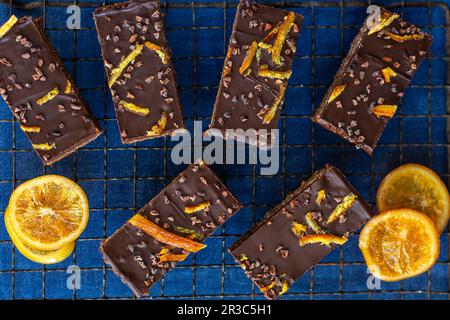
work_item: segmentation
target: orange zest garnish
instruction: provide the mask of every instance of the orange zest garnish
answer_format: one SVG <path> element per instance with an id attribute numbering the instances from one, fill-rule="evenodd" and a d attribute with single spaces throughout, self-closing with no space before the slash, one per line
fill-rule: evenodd
<path id="1" fill-rule="evenodd" d="M 276 281 L 275 280 L 273 281 L 268 285 L 260 288 L 261 291 L 264 292 L 265 292 L 271 289 L 276 285 Z"/>
<path id="2" fill-rule="evenodd" d="M 57 147 L 56 146 L 53 142 L 52 144 L 47 143 L 44 143 L 40 144 L 32 144 L 33 148 L 37 150 L 41 150 L 48 151 L 53 149 Z"/>
<path id="3" fill-rule="evenodd" d="M 294 221 L 293 220 L 291 227 L 292 232 L 298 237 L 302 236 L 305 232 L 306 232 L 307 228 L 306 226 L 298 222 Z"/>
<path id="4" fill-rule="evenodd" d="M 140 229 L 158 241 L 162 243 L 186 250 L 190 252 L 197 252 L 201 250 L 206 247 L 206 245 L 199 243 L 172 233 L 160 227 L 149 220 L 145 218 L 141 215 L 137 214 L 128 221 L 132 225 Z"/>
<path id="5" fill-rule="evenodd" d="M 391 39 L 397 42 L 401 43 L 406 41 L 415 40 L 423 40 L 425 36 L 424 34 L 420 34 L 404 35 L 403 36 L 391 33 L 392 32 L 386 32 L 385 34 Z"/>
<path id="6" fill-rule="evenodd" d="M 188 206 L 184 208 L 185 213 L 190 214 L 200 211 L 205 210 L 203 209 L 209 208 L 211 204 L 210 203 L 208 200 L 197 205 L 192 206 Z"/>
<path id="7" fill-rule="evenodd" d="M 350 209 L 353 205 L 357 198 L 356 194 L 351 193 L 344 197 L 344 198 L 341 203 L 339 203 L 333 211 L 332 213 L 327 220 L 326 224 L 332 223 L 333 222 Z"/>
<path id="8" fill-rule="evenodd" d="M 320 206 L 322 202 L 326 197 L 326 191 L 323 189 L 319 191 L 317 197 L 316 201 L 317 205 L 319 205 Z"/>
<path id="9" fill-rule="evenodd" d="M 341 85 L 334 87 L 332 91 L 328 100 L 328 103 L 331 103 L 333 101 L 345 90 L 346 86 L 347 85 Z"/>
<path id="10" fill-rule="evenodd" d="M 391 77 L 396 77 L 397 75 L 397 73 L 389 67 L 385 67 L 387 68 L 382 69 L 382 73 L 386 83 L 390 83 Z"/>
<path id="11" fill-rule="evenodd" d="M 18 19 L 17 18 L 15 15 L 12 15 L 0 28 L 0 38 L 1 38 L 14 26 Z"/>
<path id="12" fill-rule="evenodd" d="M 139 44 L 137 44 L 134 50 L 126 57 L 121 61 L 117 67 L 111 70 L 110 77 L 108 84 L 110 88 L 111 88 L 114 83 L 115 83 L 122 73 L 123 71 L 129 63 L 135 59 L 142 51 L 144 47 L 143 45 Z"/>
<path id="13" fill-rule="evenodd" d="M 66 86 L 64 92 L 65 94 L 69 94 L 71 92 L 72 88 L 71 82 L 67 80 Z"/>
<path id="14" fill-rule="evenodd" d="M 177 262 L 185 260 L 187 256 L 186 254 L 164 254 L 159 257 L 159 261 L 164 262 Z"/>
<path id="15" fill-rule="evenodd" d="M 56 87 L 55 87 L 42 97 L 41 98 L 37 100 L 37 104 L 40 105 L 42 105 L 51 100 L 57 96 L 59 92 L 59 89 Z"/>
<path id="16" fill-rule="evenodd" d="M 160 119 L 158 120 L 157 124 L 156 124 L 152 127 L 150 131 L 147 131 L 147 135 L 149 136 L 153 136 L 160 135 L 164 130 L 167 124 L 167 114 L 164 112 L 163 112 Z"/>
<path id="17" fill-rule="evenodd" d="M 309 244 L 319 243 L 323 245 L 329 246 L 331 244 L 335 244 L 342 245 L 347 242 L 348 239 L 346 237 L 342 237 L 329 234 L 309 234 L 311 235 L 306 235 L 299 239 L 299 243 L 301 247 L 302 246 Z"/>
<path id="18" fill-rule="evenodd" d="M 278 71 L 266 69 L 259 68 L 258 74 L 259 76 L 274 79 L 289 79 L 291 76 L 292 72 L 291 70 L 287 71 Z"/>
<path id="19" fill-rule="evenodd" d="M 394 116 L 397 109 L 397 106 L 395 105 L 378 105 L 373 108 L 373 114 L 377 116 L 378 117 L 386 117 L 391 118 Z"/>
<path id="20" fill-rule="evenodd" d="M 313 216 L 313 214 L 312 212 L 308 212 L 305 216 L 308 225 L 315 233 L 320 234 L 325 234 L 325 231 L 318 225 Z"/>
<path id="21" fill-rule="evenodd" d="M 273 104 L 270 108 L 265 114 L 263 119 L 263 123 L 265 124 L 269 124 L 273 119 L 274 118 L 277 111 L 278 107 L 281 103 L 283 99 L 286 89 L 286 87 L 282 84 L 281 83 L 279 93 Z"/>
<path id="22" fill-rule="evenodd" d="M 167 64 L 169 60 L 169 58 L 167 54 L 162 50 L 162 47 L 155 44 L 151 42 L 145 42 L 145 46 L 150 49 L 156 52 L 160 58 L 163 64 Z"/>
<path id="23" fill-rule="evenodd" d="M 37 126 L 28 126 L 20 125 L 20 128 L 25 132 L 30 132 L 39 133 L 41 130 L 41 128 Z"/>
<path id="24" fill-rule="evenodd" d="M 381 19 L 380 23 L 379 23 L 375 25 L 369 30 L 368 35 L 370 35 L 379 31 L 380 31 L 390 25 L 393 21 L 399 17 L 399 15 L 394 13 L 392 14 L 385 13 Z"/>
<path id="25" fill-rule="evenodd" d="M 266 43 L 271 40 L 273 36 L 277 34 L 282 23 L 283 22 L 279 22 L 263 39 L 259 44 L 264 43 Z"/>
<path id="26" fill-rule="evenodd" d="M 120 100 L 119 105 L 121 105 L 124 109 L 142 116 L 147 116 L 150 112 L 151 111 L 147 108 L 139 106 L 133 103 L 122 100 Z"/>
<path id="27" fill-rule="evenodd" d="M 277 33 L 277 36 L 274 42 L 272 54 L 272 59 L 276 65 L 281 63 L 281 54 L 282 48 L 286 40 L 286 38 L 288 34 L 292 28 L 294 24 L 295 18 L 295 13 L 293 12 L 289 12 L 282 24 L 281 24 Z"/>
<path id="28" fill-rule="evenodd" d="M 247 52 L 242 64 L 239 69 L 240 74 L 243 74 L 250 66 L 256 53 L 258 46 L 257 42 L 255 41 L 253 41 Z"/>

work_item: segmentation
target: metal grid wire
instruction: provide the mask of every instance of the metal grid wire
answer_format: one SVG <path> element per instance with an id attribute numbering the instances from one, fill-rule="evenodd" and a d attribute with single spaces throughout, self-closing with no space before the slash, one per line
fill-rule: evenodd
<path id="1" fill-rule="evenodd" d="M 298 45 L 299 51 L 280 123 L 282 131 L 280 145 L 281 167 L 277 175 L 269 177 L 261 176 L 258 165 L 242 165 L 212 166 L 246 207 L 207 240 L 208 247 L 201 253 L 193 255 L 171 272 L 150 291 L 153 298 L 222 299 L 262 299 L 261 294 L 227 252 L 227 248 L 254 223 L 313 172 L 328 162 L 340 167 L 365 198 L 373 204 L 378 183 L 388 171 L 404 162 L 421 162 L 437 171 L 448 182 L 446 125 L 447 119 L 447 35 L 450 12 L 447 2 L 413 1 L 260 1 L 304 13 L 305 19 Z M 0 299 L 85 299 L 132 298 L 131 293 L 102 261 L 97 249 L 101 240 L 112 233 L 185 167 L 171 164 L 170 152 L 173 145 L 168 138 L 149 141 L 133 145 L 121 145 L 105 79 L 91 14 L 96 7 L 110 2 L 83 1 L 53 2 L 46 0 L 31 2 L 5 1 L 0 8 L 4 18 L 10 14 L 43 16 L 45 29 L 103 127 L 104 135 L 79 152 L 50 168 L 43 167 L 5 105 L 0 107 L 0 125 L 3 133 L 0 139 L 0 159 L 4 167 L 0 174 L 0 210 L 4 210 L 11 191 L 23 181 L 42 174 L 55 173 L 73 178 L 87 191 L 92 209 L 89 226 L 77 243 L 77 248 L 70 259 L 57 265 L 43 266 L 28 261 L 14 248 L 5 230 L 0 228 Z M 309 117 L 320 101 L 365 16 L 365 6 L 379 4 L 405 15 L 421 19 L 410 21 L 437 35 L 432 57 L 420 67 L 424 81 L 413 81 L 405 97 L 402 109 L 388 127 L 372 159 L 311 123 Z M 198 1 L 168 0 L 161 3 L 166 20 L 185 113 L 185 121 L 189 129 L 194 120 L 202 120 L 204 127 L 208 124 L 232 25 L 237 1 Z M 357 247 L 357 237 L 353 236 L 345 246 L 337 249 L 303 277 L 284 295 L 282 299 L 449 299 L 450 293 L 448 238 L 450 233 L 446 230 L 441 239 L 441 256 L 434 268 L 423 276 L 393 284 L 382 283 L 379 289 L 369 290 L 366 283 L 368 276 L 366 267 Z M 82 12 L 82 28 L 78 30 L 65 29 L 66 7 L 71 4 L 80 5 Z M 81 289 L 67 290 L 67 268 L 70 264 L 81 267 Z M 420 103 L 413 92 L 423 92 Z"/>

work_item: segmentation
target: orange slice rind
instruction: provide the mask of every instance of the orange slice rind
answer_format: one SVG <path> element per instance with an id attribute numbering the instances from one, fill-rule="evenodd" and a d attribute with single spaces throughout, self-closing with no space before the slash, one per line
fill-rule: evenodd
<path id="1" fill-rule="evenodd" d="M 385 212 L 371 219 L 365 226 L 361 232 L 359 240 L 359 245 L 369 269 L 374 276 L 382 280 L 391 282 L 406 279 L 420 274 L 430 269 L 436 261 L 439 255 L 439 236 L 433 221 L 425 215 L 414 210 L 408 209 L 398 209 Z"/>
<path id="2" fill-rule="evenodd" d="M 443 231 L 448 223 L 450 212 L 450 198 L 447 188 L 438 175 L 428 168 L 417 164 L 407 164 L 397 168 L 390 173 L 383 179 L 377 192 L 377 207 L 380 212 L 394 209 L 407 208 L 416 210 L 425 214 L 433 220 L 439 232 Z"/>
<path id="3" fill-rule="evenodd" d="M 7 210 L 4 217 L 6 229 L 14 245 L 19 252 L 28 259 L 34 262 L 42 264 L 55 264 L 60 262 L 68 258 L 73 251 L 75 247 L 75 242 L 72 242 L 66 245 L 59 249 L 51 251 L 41 251 L 35 250 L 27 246 L 19 239 L 17 235 L 14 231 L 11 226 L 9 214 L 8 209 Z"/>
<path id="4" fill-rule="evenodd" d="M 77 239 L 85 229 L 89 218 L 89 207 L 87 198 L 82 188 L 70 179 L 56 175 L 45 175 L 25 182 L 15 189 L 10 198 L 8 209 L 11 229 L 16 233 L 18 238 L 27 246 L 35 250 L 44 251 L 50 251 L 62 248 Z"/>

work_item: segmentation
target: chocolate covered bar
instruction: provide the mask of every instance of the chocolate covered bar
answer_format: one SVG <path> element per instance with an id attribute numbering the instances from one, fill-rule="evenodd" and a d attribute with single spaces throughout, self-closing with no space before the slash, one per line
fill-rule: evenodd
<path id="1" fill-rule="evenodd" d="M 356 190 L 349 183 L 338 169 L 330 165 L 326 165 L 324 169 L 318 171 L 289 196 L 278 206 L 266 215 L 265 219 L 230 247 L 229 251 L 251 279 L 255 283 L 268 299 L 274 299 L 286 292 L 293 283 L 322 259 L 337 246 L 345 243 L 349 235 L 357 231 L 370 217 L 370 212 L 365 202 Z"/>
<path id="2" fill-rule="evenodd" d="M 123 226 L 102 244 L 100 249 L 106 262 L 111 265 L 113 270 L 132 290 L 139 297 L 148 293 L 148 289 L 181 261 L 185 259 L 189 253 L 198 251 L 204 248 L 203 241 L 242 207 L 240 203 L 210 169 L 202 162 L 190 166 L 184 171 L 169 185 L 164 189 Z"/>
<path id="3" fill-rule="evenodd" d="M 119 127 L 122 143 L 132 143 L 151 138 L 159 137 L 170 134 L 177 129 L 183 128 L 182 112 L 177 90 L 171 58 L 158 1 L 135 1 L 108 5 L 97 9 L 94 14 L 95 21 L 106 72 Z"/>
<path id="4" fill-rule="evenodd" d="M 290 76 L 292 72 L 292 65 L 296 50 L 296 42 L 298 37 L 303 16 L 287 11 L 257 4 L 253 1 L 241 1 L 238 7 L 227 55 L 226 56 L 209 132 L 211 134 L 221 135 L 227 139 L 245 140 L 237 131 L 231 136 L 227 130 L 241 129 L 245 131 L 249 129 L 255 130 L 256 138 L 245 142 L 262 146 L 266 144 L 266 134 L 270 136 L 270 130 L 278 128 L 278 120 Z"/>
<path id="5" fill-rule="evenodd" d="M 432 41 L 431 36 L 423 32 L 417 27 L 405 21 L 397 14 L 381 9 L 381 16 L 378 22 L 370 24 L 367 20 L 352 43 L 350 51 L 344 60 L 319 108 L 313 117 L 313 121 L 325 128 L 347 140 L 370 155 L 372 154 L 384 129 L 388 122 L 394 115 L 406 88 L 415 74 L 420 63 L 425 57 L 430 49 Z"/>
<path id="6" fill-rule="evenodd" d="M 40 25 L 41 19 L 34 20 L 30 17 L 18 18 L 12 15 L 9 20 L 0 27 L 0 93 L 19 122 L 21 128 L 25 133 L 44 164 L 50 165 L 70 154 L 93 140 L 101 134 L 101 130 L 93 115 L 64 69 L 63 64 L 51 46 Z"/>

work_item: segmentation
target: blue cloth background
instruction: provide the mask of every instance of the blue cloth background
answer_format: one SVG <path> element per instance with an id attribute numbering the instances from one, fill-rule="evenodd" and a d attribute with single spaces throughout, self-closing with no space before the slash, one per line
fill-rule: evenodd
<path id="1" fill-rule="evenodd" d="M 447 120 L 446 98 L 447 71 L 446 31 L 449 1 L 415 1 L 416 6 L 405 0 L 393 9 L 409 21 L 421 26 L 434 37 L 432 57 L 424 62 L 406 93 L 399 112 L 386 129 L 372 159 L 328 132 L 312 124 L 309 118 L 313 110 L 320 102 L 352 40 L 365 17 L 365 2 L 315 1 L 314 7 L 309 1 L 292 1 L 278 3 L 303 14 L 305 18 L 298 46 L 298 53 L 280 124 L 282 131 L 281 168 L 275 176 L 259 176 L 258 166 L 248 165 L 213 166 L 215 170 L 246 206 L 208 240 L 206 249 L 190 257 L 151 290 L 152 298 L 263 298 L 225 249 L 304 179 L 328 162 L 340 167 L 366 199 L 373 203 L 378 185 L 385 174 L 402 163 L 417 162 L 431 167 L 448 181 L 446 124 Z M 132 298 L 131 291 L 105 266 L 97 249 L 101 240 L 111 234 L 185 167 L 172 165 L 170 158 L 171 142 L 167 139 L 152 140 L 134 145 L 121 145 L 109 92 L 105 87 L 104 72 L 92 16 L 93 10 L 105 2 L 93 0 L 76 1 L 82 8 L 81 30 L 66 30 L 66 7 L 56 6 L 48 1 L 32 2 L 21 0 L 14 7 L 0 3 L 0 19 L 3 23 L 11 13 L 18 15 L 45 16 L 45 28 L 53 44 L 104 129 L 104 135 L 81 150 L 50 168 L 44 168 L 4 102 L 0 102 L 0 208 L 2 216 L 13 188 L 25 180 L 47 173 L 56 173 L 75 179 L 87 192 L 92 209 L 90 221 L 71 258 L 57 265 L 44 266 L 30 262 L 14 249 L 2 223 L 0 223 L 0 299 Z M 163 4 L 186 123 L 190 129 L 194 119 L 203 121 L 204 127 L 208 126 L 235 12 L 236 0 L 197 1 L 167 0 Z M 449 282 L 448 231 L 441 237 L 441 255 L 438 262 L 431 271 L 412 279 L 396 283 L 382 283 L 379 289 L 369 290 L 366 284 L 368 273 L 357 244 L 357 236 L 353 236 L 345 246 L 337 249 L 303 277 L 284 295 L 283 299 L 449 299 Z M 67 289 L 68 265 L 78 265 L 81 269 L 81 288 L 76 290 Z M 391 1 L 371 1 L 389 7 Z M 60 0 L 69 6 L 75 2 Z"/>

